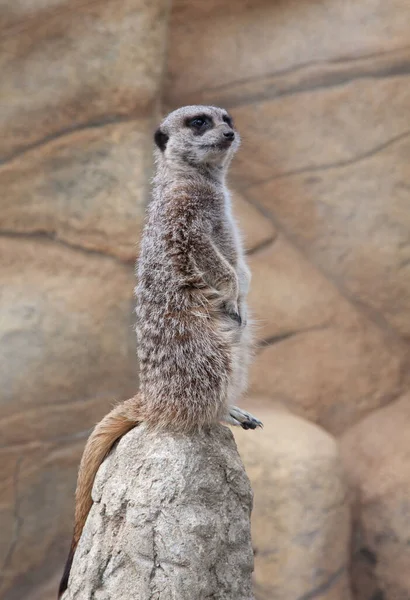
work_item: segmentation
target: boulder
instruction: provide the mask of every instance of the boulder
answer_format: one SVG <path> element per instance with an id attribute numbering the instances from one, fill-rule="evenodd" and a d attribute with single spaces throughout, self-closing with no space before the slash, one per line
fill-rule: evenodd
<path id="1" fill-rule="evenodd" d="M 389 406 L 376 411 L 349 430 L 341 439 L 341 452 L 351 488 L 354 493 L 356 530 L 353 563 L 353 585 L 357 600 L 407 600 L 410 596 L 410 499 L 410 457 L 409 440 L 410 418 L 410 395 L 407 394 Z"/>
<path id="2" fill-rule="evenodd" d="M 231 434 L 227 428 L 218 426 L 194 436 L 161 432 L 148 432 L 143 425 L 134 429 L 124 437 L 99 470 L 93 489 L 93 505 L 75 555 L 67 592 L 63 596 L 63 600 L 131 600 L 150 600 L 157 598 L 163 600 L 204 600 L 209 597 L 224 600 L 253 600 L 252 584 L 253 556 L 250 534 L 251 488 Z"/>
<path id="3" fill-rule="evenodd" d="M 250 401 L 246 407 L 263 421 L 265 429 L 254 432 L 235 430 L 235 438 L 254 491 L 254 509 L 252 515 L 252 535 L 255 553 L 255 595 L 258 600 L 306 600 L 318 597 L 328 600 L 350 600 L 349 574 L 350 513 L 347 501 L 347 490 L 337 444 L 334 438 L 317 426 L 291 414 L 279 406 L 273 407 L 259 402 L 254 408 Z"/>

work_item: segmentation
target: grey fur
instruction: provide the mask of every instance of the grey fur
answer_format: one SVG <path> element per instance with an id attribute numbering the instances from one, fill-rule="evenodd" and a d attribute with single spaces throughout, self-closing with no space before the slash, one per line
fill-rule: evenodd
<path id="1" fill-rule="evenodd" d="M 230 195 L 225 182 L 226 171 L 241 141 L 237 131 L 232 141 L 226 138 L 234 131 L 228 113 L 221 108 L 206 106 L 187 106 L 174 111 L 165 118 L 155 136 L 157 147 L 155 151 L 156 171 L 146 225 L 143 233 L 137 276 L 136 299 L 138 353 L 141 370 L 141 393 L 138 413 L 144 421 L 156 427 L 171 427 L 181 430 L 194 430 L 221 420 L 248 428 L 262 425 L 257 419 L 235 407 L 228 409 L 245 391 L 250 353 L 250 338 L 246 300 L 250 278 L 239 231 L 232 215 Z M 189 126 L 190 122 L 199 115 L 212 122 L 201 128 Z"/>

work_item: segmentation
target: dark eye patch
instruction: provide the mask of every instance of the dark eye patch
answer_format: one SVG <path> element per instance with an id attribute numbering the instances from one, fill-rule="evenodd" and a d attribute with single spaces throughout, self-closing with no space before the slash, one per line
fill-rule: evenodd
<path id="1" fill-rule="evenodd" d="M 232 128 L 233 128 L 233 122 L 232 118 L 228 115 L 223 115 L 223 121 L 227 124 Z"/>
<path id="2" fill-rule="evenodd" d="M 197 134 L 201 134 L 206 130 L 212 128 L 213 124 L 212 119 L 208 116 L 204 114 L 200 114 L 186 120 L 186 126 L 190 128 Z"/>

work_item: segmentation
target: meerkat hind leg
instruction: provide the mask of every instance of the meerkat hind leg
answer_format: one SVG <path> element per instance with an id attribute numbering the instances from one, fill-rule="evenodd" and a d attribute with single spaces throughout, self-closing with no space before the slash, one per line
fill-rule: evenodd
<path id="1" fill-rule="evenodd" d="M 231 406 L 226 416 L 222 421 L 228 424 L 235 426 L 241 426 L 244 430 L 251 429 L 255 429 L 258 427 L 263 427 L 263 423 L 258 419 L 251 414 L 244 410 L 235 406 Z"/>

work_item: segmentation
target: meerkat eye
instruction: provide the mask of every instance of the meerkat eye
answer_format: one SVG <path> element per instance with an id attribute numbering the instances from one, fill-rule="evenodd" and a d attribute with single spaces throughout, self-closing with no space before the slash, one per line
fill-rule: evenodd
<path id="1" fill-rule="evenodd" d="M 203 119 L 201 118 L 197 118 L 193 120 L 192 120 L 190 124 L 192 126 L 200 128 L 204 126 L 206 123 L 207 122 Z"/>
<path id="2" fill-rule="evenodd" d="M 223 115 L 223 120 L 229 127 L 233 128 L 233 122 L 231 117 L 227 115 Z"/>
<path id="3" fill-rule="evenodd" d="M 212 120 L 207 117 L 203 116 L 198 116 L 196 117 L 188 120 L 187 123 L 188 127 L 192 128 L 198 131 L 199 131 L 212 124 Z"/>

